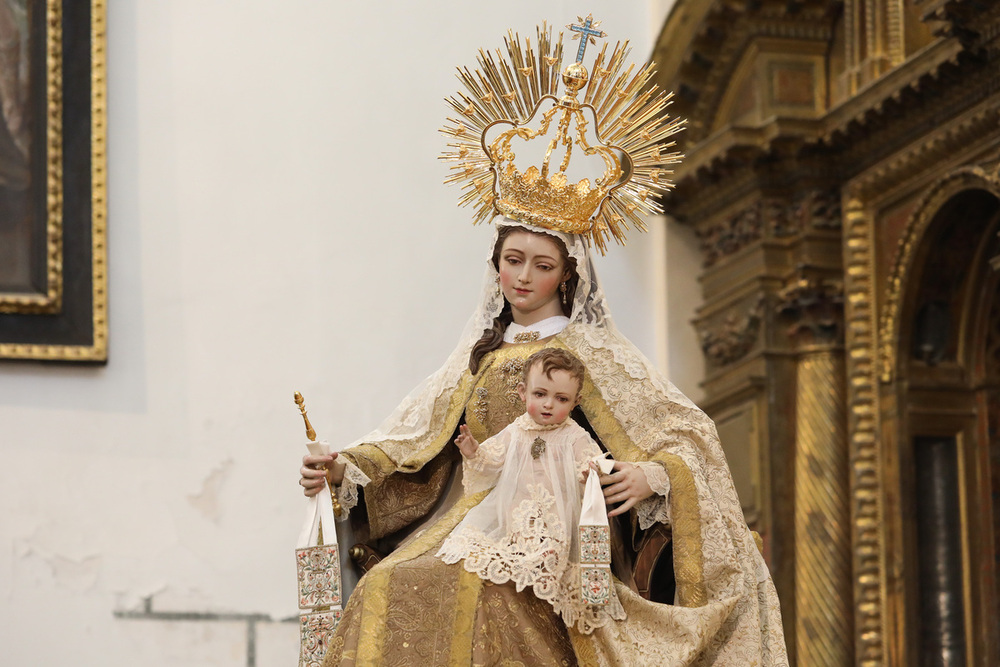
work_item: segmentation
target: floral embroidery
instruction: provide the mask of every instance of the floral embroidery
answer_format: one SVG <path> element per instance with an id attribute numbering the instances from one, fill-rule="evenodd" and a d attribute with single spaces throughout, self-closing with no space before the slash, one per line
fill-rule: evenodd
<path id="1" fill-rule="evenodd" d="M 609 525 L 580 525 L 580 539 L 581 563 L 609 565 L 611 561 L 610 544 L 610 536 Z"/>
<path id="2" fill-rule="evenodd" d="M 303 614 L 300 617 L 300 667 L 321 667 L 330 640 L 340 620 L 342 613 L 341 609 Z"/>
<path id="3" fill-rule="evenodd" d="M 611 592 L 611 573 L 609 567 L 580 567 L 581 578 L 581 589 L 584 602 L 591 605 L 604 605 L 610 600 Z"/>
<path id="4" fill-rule="evenodd" d="M 303 609 L 312 609 L 322 606 L 341 605 L 341 588 L 339 559 L 337 545 L 329 545 L 303 548 L 296 550 L 299 596 L 299 607 Z"/>

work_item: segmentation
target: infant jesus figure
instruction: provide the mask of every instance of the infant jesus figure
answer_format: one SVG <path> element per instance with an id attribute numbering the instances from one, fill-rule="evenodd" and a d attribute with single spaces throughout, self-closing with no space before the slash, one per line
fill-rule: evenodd
<path id="1" fill-rule="evenodd" d="M 612 590 L 607 604 L 588 604 L 581 592 L 579 527 L 586 475 L 602 455 L 602 450 L 585 429 L 568 416 L 579 401 L 585 371 L 582 362 L 566 350 L 546 347 L 528 358 L 523 367 L 524 378 L 516 388 L 527 410 L 499 433 L 479 444 L 463 423 L 455 442 L 463 456 L 463 484 L 466 495 L 486 494 L 445 539 L 436 555 L 448 564 L 464 560 L 463 568 L 494 584 L 512 583 L 519 593 L 529 587 L 537 598 L 549 602 L 567 625 L 587 634 L 613 620 L 625 619 L 625 612 Z"/>

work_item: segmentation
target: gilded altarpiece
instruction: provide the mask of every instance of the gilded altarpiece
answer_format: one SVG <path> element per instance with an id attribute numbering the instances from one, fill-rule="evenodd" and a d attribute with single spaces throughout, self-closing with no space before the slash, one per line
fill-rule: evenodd
<path id="1" fill-rule="evenodd" d="M 677 223 L 692 226 L 701 240 L 703 305 L 695 319 L 707 366 L 705 408 L 718 422 L 748 523 L 761 533 L 781 601 L 790 655 L 797 665 L 1000 665 L 1000 412 L 1000 5 L 942 0 L 763 2 L 679 0 L 665 24 L 654 55 L 660 70 L 658 84 L 677 93 L 676 113 L 691 119 L 680 146 L 687 155 L 664 206 Z"/>

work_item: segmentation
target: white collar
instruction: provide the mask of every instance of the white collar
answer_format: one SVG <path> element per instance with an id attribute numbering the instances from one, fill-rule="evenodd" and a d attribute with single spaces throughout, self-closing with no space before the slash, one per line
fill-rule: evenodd
<path id="1" fill-rule="evenodd" d="M 563 331 L 570 321 L 568 317 L 560 315 L 545 319 L 528 326 L 523 326 L 512 322 L 508 325 L 504 335 L 504 343 L 519 343 L 532 342 L 553 336 Z"/>
<path id="2" fill-rule="evenodd" d="M 527 412 L 515 419 L 515 423 L 524 431 L 549 431 L 554 430 L 565 425 L 569 422 L 570 418 L 569 416 L 561 422 L 554 424 L 539 424 L 533 420 Z"/>

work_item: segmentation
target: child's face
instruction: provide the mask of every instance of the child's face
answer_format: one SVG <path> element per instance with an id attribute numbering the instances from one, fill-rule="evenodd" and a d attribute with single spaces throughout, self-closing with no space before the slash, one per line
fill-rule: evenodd
<path id="1" fill-rule="evenodd" d="M 578 402 L 579 390 L 579 382 L 566 370 L 553 370 L 550 378 L 542 372 L 542 367 L 540 363 L 533 366 L 529 372 L 527 383 L 518 384 L 518 391 L 526 406 L 526 411 L 535 422 L 542 425 L 559 424 L 565 420 Z"/>

